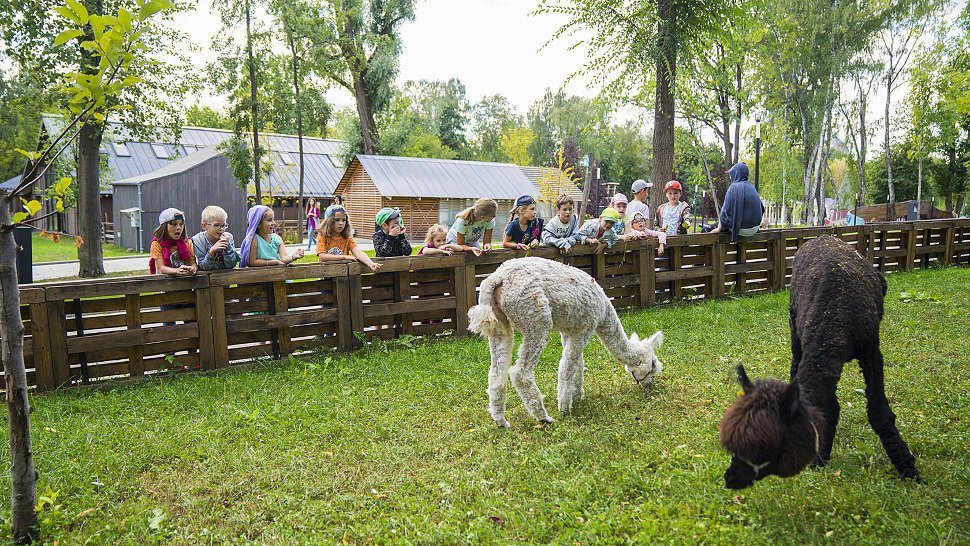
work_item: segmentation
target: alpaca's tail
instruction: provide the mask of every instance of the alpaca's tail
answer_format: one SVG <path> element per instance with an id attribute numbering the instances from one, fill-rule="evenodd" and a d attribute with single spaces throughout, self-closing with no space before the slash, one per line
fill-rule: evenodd
<path id="1" fill-rule="evenodd" d="M 507 318 L 498 305 L 501 294 L 502 280 L 493 280 L 490 276 L 480 285 L 479 304 L 472 307 L 468 310 L 469 330 L 486 337 L 492 337 L 508 323 Z"/>

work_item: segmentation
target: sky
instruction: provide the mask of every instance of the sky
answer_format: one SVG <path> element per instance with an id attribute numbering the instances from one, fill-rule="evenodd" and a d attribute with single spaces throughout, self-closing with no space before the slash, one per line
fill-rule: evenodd
<path id="1" fill-rule="evenodd" d="M 559 89 L 570 74 L 582 65 L 585 57 L 582 47 L 569 51 L 570 42 L 561 40 L 542 47 L 565 20 L 561 16 L 545 15 L 530 16 L 537 3 L 531 0 L 416 0 L 415 19 L 401 26 L 401 35 L 404 49 L 400 58 L 399 81 L 460 79 L 466 87 L 469 100 L 475 102 L 484 96 L 502 94 L 522 113 L 544 94 L 546 88 Z M 175 24 L 186 32 L 198 51 L 189 54 L 194 64 L 200 68 L 215 57 L 209 48 L 213 34 L 221 29 L 218 15 L 211 11 L 211 0 L 199 0 L 196 11 L 180 14 Z M 353 96 L 348 92 L 336 89 L 327 94 L 330 102 L 338 106 L 353 106 Z M 565 88 L 568 93 L 592 98 L 597 92 L 586 88 L 585 81 L 577 80 Z M 214 107 L 225 106 L 223 98 L 203 96 L 199 101 Z"/>

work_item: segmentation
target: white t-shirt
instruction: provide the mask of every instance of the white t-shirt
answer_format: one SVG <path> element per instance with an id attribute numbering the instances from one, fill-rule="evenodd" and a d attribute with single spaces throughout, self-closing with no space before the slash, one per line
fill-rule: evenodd
<path id="1" fill-rule="evenodd" d="M 638 211 L 645 218 L 650 226 L 651 215 L 648 206 L 644 203 L 635 199 L 628 202 L 626 214 L 632 219 Z"/>
<path id="2" fill-rule="evenodd" d="M 496 221 L 494 217 L 488 221 L 479 221 L 472 224 L 466 225 L 463 219 L 459 217 L 455 221 L 446 235 L 446 243 L 457 243 L 457 234 L 462 233 L 465 237 L 465 244 L 469 246 L 477 246 L 485 231 L 495 228 Z"/>

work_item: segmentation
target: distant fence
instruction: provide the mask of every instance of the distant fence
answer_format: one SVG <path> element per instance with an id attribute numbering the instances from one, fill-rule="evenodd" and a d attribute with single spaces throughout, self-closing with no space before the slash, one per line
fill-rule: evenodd
<path id="1" fill-rule="evenodd" d="M 27 285 L 20 292 L 25 333 L 24 349 L 29 383 L 41 391 L 68 385 L 89 384 L 108 378 L 135 378 L 182 366 L 207 370 L 227 367 L 261 357 L 278 357 L 322 347 L 353 350 L 361 340 L 444 333 L 467 334 L 467 309 L 477 302 L 477 286 L 504 261 L 527 254 L 522 251 L 499 250 L 477 257 L 469 255 L 388 258 L 376 274 L 355 263 L 319 264 L 233 270 L 183 277 L 148 276 Z M 750 294 L 782 289 L 789 284 L 793 255 L 806 241 L 827 233 L 843 238 L 883 272 L 905 270 L 937 264 L 970 264 L 970 220 L 957 219 L 842 227 L 766 230 L 735 245 L 724 235 L 704 234 L 669 237 L 665 256 L 661 257 L 644 241 L 621 243 L 605 254 L 593 254 L 589 246 L 575 247 L 563 258 L 556 249 L 541 248 L 528 253 L 572 264 L 590 274 L 604 289 L 617 308 L 643 308 L 682 298 L 717 298 L 729 293 Z"/>

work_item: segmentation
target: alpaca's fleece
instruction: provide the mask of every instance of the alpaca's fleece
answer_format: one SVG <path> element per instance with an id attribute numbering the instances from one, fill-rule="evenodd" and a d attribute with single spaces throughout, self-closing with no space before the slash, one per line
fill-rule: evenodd
<path id="1" fill-rule="evenodd" d="M 560 331 L 563 344 L 563 353 L 559 366 L 558 399 L 560 411 L 568 412 L 583 395 L 583 349 L 594 333 L 598 335 L 612 355 L 624 364 L 636 381 L 643 386 L 651 385 L 655 375 L 663 367 L 654 355 L 654 350 L 662 341 L 662 333 L 658 332 L 648 340 L 639 340 L 635 334 L 628 340 L 612 305 L 602 288 L 587 274 L 576 268 L 542 258 L 519 258 L 505 262 L 481 284 L 478 304 L 468 311 L 469 329 L 489 338 L 491 355 L 489 382 L 490 414 L 500 426 L 508 426 L 505 416 L 507 381 L 509 377 L 530 414 L 541 422 L 552 422 L 543 405 L 543 396 L 534 381 L 534 367 L 552 331 Z M 510 369 L 515 329 L 523 333 L 517 364 Z"/>

